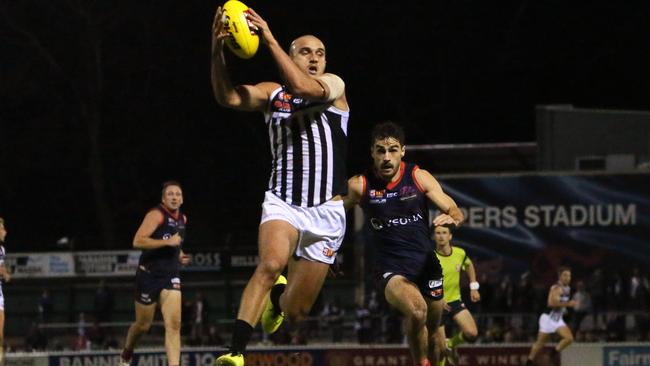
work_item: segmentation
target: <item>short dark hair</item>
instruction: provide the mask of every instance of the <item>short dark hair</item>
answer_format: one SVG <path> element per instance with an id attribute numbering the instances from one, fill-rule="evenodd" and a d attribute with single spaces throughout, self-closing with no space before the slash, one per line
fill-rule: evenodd
<path id="1" fill-rule="evenodd" d="M 402 146 L 405 145 L 405 136 L 404 131 L 402 127 L 396 123 L 391 121 L 384 121 L 375 125 L 371 133 L 371 142 L 370 146 L 373 146 L 377 140 L 382 140 L 388 138 L 393 138 L 397 140 Z"/>
<path id="2" fill-rule="evenodd" d="M 568 266 L 563 266 L 565 265 L 558 267 L 557 272 L 558 276 L 559 276 L 565 271 L 571 272 L 571 268 Z"/>
<path id="3" fill-rule="evenodd" d="M 161 192 L 162 196 L 164 196 L 167 188 L 170 186 L 178 186 L 181 190 L 181 191 L 183 190 L 181 185 L 178 181 L 172 180 L 167 181 L 163 182 L 162 186 L 162 190 Z"/>
<path id="4" fill-rule="evenodd" d="M 434 235 L 437 227 L 442 227 L 448 229 L 450 235 L 453 235 L 453 231 L 455 230 L 455 226 L 450 224 L 446 224 L 448 225 L 430 225 L 429 229 L 430 231 L 430 236 Z"/>

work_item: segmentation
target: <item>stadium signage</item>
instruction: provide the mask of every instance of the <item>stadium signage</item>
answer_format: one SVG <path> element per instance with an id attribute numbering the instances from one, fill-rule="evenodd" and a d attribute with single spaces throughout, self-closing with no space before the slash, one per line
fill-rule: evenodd
<path id="1" fill-rule="evenodd" d="M 462 229 L 453 233 L 456 243 L 484 261 L 489 259 L 500 260 L 512 271 L 524 271 L 531 269 L 531 260 L 546 261 L 540 268 L 554 266 L 553 259 L 559 257 L 580 271 L 589 271 L 607 264 L 627 263 L 647 263 L 650 259 L 650 246 L 646 245 L 650 233 L 650 176 L 647 172 L 630 174 L 552 175 L 502 175 L 470 177 L 439 177 L 440 182 L 444 189 L 465 213 L 466 220 Z"/>
<path id="2" fill-rule="evenodd" d="M 617 347 L 603 347 L 603 366 L 650 366 L 650 346 L 621 346 Z"/>

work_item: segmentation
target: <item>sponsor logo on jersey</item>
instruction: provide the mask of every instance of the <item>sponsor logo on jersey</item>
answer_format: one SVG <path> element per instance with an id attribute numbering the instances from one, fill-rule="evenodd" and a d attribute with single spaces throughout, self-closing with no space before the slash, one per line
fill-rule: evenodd
<path id="1" fill-rule="evenodd" d="M 441 280 L 429 280 L 428 284 L 429 288 L 433 289 L 436 288 L 440 287 L 443 285 L 443 281 Z"/>
<path id="2" fill-rule="evenodd" d="M 370 218 L 370 221 L 369 221 L 371 225 L 375 230 L 379 230 L 383 229 L 383 225 L 380 219 L 376 218 Z"/>
<path id="3" fill-rule="evenodd" d="M 180 289 L 181 287 L 181 281 L 179 277 L 175 277 L 170 280 L 173 289 Z"/>
<path id="4" fill-rule="evenodd" d="M 417 192 L 415 188 L 411 186 L 405 186 L 400 189 L 400 190 L 399 194 L 402 201 L 417 198 Z"/>
<path id="5" fill-rule="evenodd" d="M 418 222 L 423 219 L 423 216 L 419 213 L 410 216 L 387 219 L 383 220 L 379 218 L 370 218 L 369 222 L 370 222 L 371 226 L 376 230 L 380 230 L 386 227 L 392 227 L 403 226 Z"/>
<path id="6" fill-rule="evenodd" d="M 335 255 L 336 251 L 330 248 L 324 248 L 322 252 L 323 255 L 327 257 L 333 257 Z"/>
<path id="7" fill-rule="evenodd" d="M 373 189 L 369 191 L 369 197 L 372 198 L 383 198 L 385 194 L 385 190 L 375 190 Z"/>
<path id="8" fill-rule="evenodd" d="M 273 107 L 277 109 L 280 112 L 284 112 L 288 113 L 292 112 L 292 106 L 291 101 L 292 97 L 290 94 L 283 92 L 279 92 L 277 98 L 273 102 Z"/>

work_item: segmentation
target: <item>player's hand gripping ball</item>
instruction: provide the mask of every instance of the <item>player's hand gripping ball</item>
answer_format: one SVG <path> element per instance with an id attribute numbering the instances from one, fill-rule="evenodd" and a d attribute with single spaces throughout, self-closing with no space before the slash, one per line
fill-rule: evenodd
<path id="1" fill-rule="evenodd" d="M 249 27 L 249 23 L 246 17 L 248 7 L 243 3 L 237 0 L 228 0 L 223 6 L 224 22 L 231 37 L 227 37 L 225 41 L 226 44 L 234 54 L 243 59 L 248 59 L 254 56 L 258 50 L 259 42 L 259 36 Z"/>

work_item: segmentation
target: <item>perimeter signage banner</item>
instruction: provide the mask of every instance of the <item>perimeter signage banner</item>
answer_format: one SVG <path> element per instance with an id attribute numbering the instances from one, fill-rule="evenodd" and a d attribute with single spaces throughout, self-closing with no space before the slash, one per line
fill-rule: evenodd
<path id="1" fill-rule="evenodd" d="M 453 233 L 453 240 L 457 245 L 465 247 L 472 256 L 500 260 L 500 266 L 521 269 L 550 268 L 552 272 L 560 264 L 570 264 L 581 269 L 590 270 L 602 265 L 606 261 L 612 265 L 625 262 L 627 266 L 650 262 L 650 174 L 621 174 L 617 175 L 542 175 L 494 176 L 463 178 L 439 178 L 444 190 L 455 200 L 465 213 L 466 221 L 463 227 Z"/>
<path id="2" fill-rule="evenodd" d="M 603 348 L 603 366 L 650 366 L 650 346 L 607 346 Z"/>
<path id="3" fill-rule="evenodd" d="M 23 253 L 19 254 L 8 254 L 5 258 L 5 265 L 14 278 L 37 278 L 68 277 L 75 276 L 74 256 L 70 253 L 49 253 L 45 254 L 39 253 Z"/>
<path id="4" fill-rule="evenodd" d="M 252 349 L 247 353 L 245 361 L 247 366 L 409 366 L 413 364 L 408 348 L 401 346 L 375 346 L 367 348 L 351 348 L 347 347 L 326 349 L 309 347 L 286 349 L 281 348 L 267 349 Z M 486 347 L 464 348 L 460 349 L 460 356 L 459 365 L 464 366 L 482 365 L 487 366 L 496 366 L 521 365 L 525 360 L 529 347 Z M 102 351 L 53 355 L 49 356 L 49 366 L 118 366 L 119 362 L 118 352 L 110 353 Z M 184 350 L 181 356 L 181 366 L 212 366 L 217 353 L 213 350 Z M 131 366 L 167 366 L 165 353 L 161 350 L 157 352 L 138 352 L 134 356 Z M 549 361 L 544 352 L 540 354 L 540 361 L 543 357 L 549 366 L 560 366 L 558 360 Z"/>
<path id="5" fill-rule="evenodd" d="M 5 264 L 15 278 L 41 278 L 64 277 L 95 277 L 118 276 L 133 276 L 137 267 L 140 251 L 95 251 L 91 252 L 42 253 L 11 253 L 6 256 Z"/>

